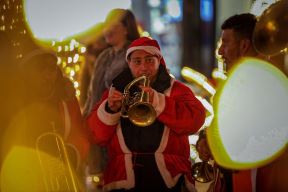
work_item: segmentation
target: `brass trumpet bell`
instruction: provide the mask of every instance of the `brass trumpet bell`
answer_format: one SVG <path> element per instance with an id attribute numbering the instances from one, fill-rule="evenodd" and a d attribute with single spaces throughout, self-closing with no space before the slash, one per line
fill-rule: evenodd
<path id="1" fill-rule="evenodd" d="M 281 0 L 269 6 L 262 14 L 256 24 L 253 35 L 252 39 L 255 47 L 258 52 L 267 56 L 269 56 L 277 54 L 287 47 L 288 41 L 288 34 L 287 36 L 288 30 L 288 0 Z"/>
<path id="2" fill-rule="evenodd" d="M 154 109 L 151 104 L 144 102 L 138 102 L 130 106 L 130 110 L 128 110 L 128 114 L 130 121 L 134 124 L 138 126 L 143 127 L 150 125 L 155 121 L 156 113 Z"/>
<path id="3" fill-rule="evenodd" d="M 194 179 L 195 180 L 201 183 L 206 183 L 212 181 L 214 178 L 214 169 L 212 165 L 211 165 L 207 162 L 197 162 L 199 163 L 195 163 L 192 167 L 192 176 Z"/>
<path id="4" fill-rule="evenodd" d="M 143 91 L 142 91 L 133 95 L 135 96 L 133 97 L 130 96 L 130 89 L 132 86 L 140 81 L 144 81 L 144 86 L 149 86 L 149 81 L 148 77 L 144 76 L 142 76 L 137 78 L 132 81 L 125 87 L 124 92 L 124 98 L 122 101 L 121 116 L 125 118 L 129 118 L 130 121 L 134 124 L 141 127 L 149 126 L 150 125 L 155 121 L 156 117 L 156 112 L 152 105 L 149 102 L 149 94 Z"/>

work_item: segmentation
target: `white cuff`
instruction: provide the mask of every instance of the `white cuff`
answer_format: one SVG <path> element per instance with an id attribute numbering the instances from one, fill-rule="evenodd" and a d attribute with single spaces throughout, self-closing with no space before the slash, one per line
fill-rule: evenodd
<path id="1" fill-rule="evenodd" d="M 111 126 L 111 125 L 115 125 L 117 124 L 119 120 L 121 115 L 121 111 L 113 114 L 109 113 L 105 110 L 105 106 L 107 101 L 107 99 L 103 101 L 99 107 L 97 111 L 97 115 L 100 120 L 105 124 Z"/>
<path id="2" fill-rule="evenodd" d="M 154 90 L 153 89 L 154 93 L 153 101 L 152 105 L 154 108 L 157 114 L 157 116 L 162 113 L 165 107 L 165 95 Z"/>

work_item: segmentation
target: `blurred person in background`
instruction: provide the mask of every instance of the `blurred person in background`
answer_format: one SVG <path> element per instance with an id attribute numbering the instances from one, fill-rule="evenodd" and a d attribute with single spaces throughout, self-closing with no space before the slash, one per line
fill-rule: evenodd
<path id="1" fill-rule="evenodd" d="M 4 134 L 2 149 L 7 157 L 17 156 L 17 149 L 20 154 L 20 148 L 27 151 L 27 156 L 20 159 L 14 159 L 16 164 L 13 165 L 13 158 L 6 162 L 8 165 L 12 163 L 12 167 L 6 166 L 5 170 L 1 177 L 4 181 L 4 186 L 11 181 L 6 181 L 8 175 L 12 173 L 21 175 L 27 173 L 26 179 L 20 178 L 10 182 L 14 185 L 7 188 L 11 191 L 16 190 L 16 188 L 26 190 L 31 189 L 39 185 L 34 179 L 37 177 L 37 166 L 39 162 L 37 158 L 33 160 L 34 154 L 28 154 L 28 148 L 32 151 L 36 151 L 38 141 L 47 133 L 54 133 L 61 136 L 67 150 L 69 158 L 72 164 L 72 168 L 80 180 L 83 173 L 83 164 L 86 160 L 89 147 L 88 135 L 85 131 L 84 124 L 78 101 L 75 95 L 75 90 L 72 83 L 68 78 L 64 77 L 61 70 L 57 64 L 57 58 L 55 54 L 46 50 L 39 49 L 32 52 L 25 57 L 19 65 L 18 82 L 18 93 L 21 100 L 20 110 L 13 119 L 11 124 Z M 52 144 L 43 140 L 44 145 L 43 151 L 53 156 L 60 151 L 51 151 L 48 147 Z M 66 173 L 60 171 L 63 170 L 59 168 L 59 176 Z M 21 181 L 27 179 L 30 181 L 25 183 Z M 79 186 L 81 186 L 83 181 L 79 180 Z M 55 168 L 51 163 L 51 169 Z M 54 143 L 59 143 L 57 139 Z M 41 181 L 42 177 L 38 175 Z"/>
<path id="2" fill-rule="evenodd" d="M 258 55 L 253 45 L 252 40 L 253 31 L 257 21 L 256 17 L 252 14 L 248 13 L 244 13 L 242 14 L 237 14 L 230 17 L 224 21 L 221 27 L 222 31 L 221 38 L 221 44 L 218 50 L 218 53 L 223 61 L 225 65 L 225 70 L 228 71 L 243 57 L 247 56 L 254 57 Z M 231 191 L 235 192 L 239 191 L 252 192 L 251 180 L 253 179 L 252 177 L 251 170 L 239 171 L 220 169 L 224 178 L 223 185 L 219 188 L 217 188 L 217 191 Z M 207 147 L 208 147 L 206 136 L 201 136 L 203 137 L 199 137 L 197 150 L 201 158 L 205 160 L 209 159 L 213 159 L 212 155 Z M 217 182 L 215 185 L 217 186 Z"/>
<path id="3" fill-rule="evenodd" d="M 11 122 L 11 120 L 18 109 L 18 99 L 19 99 L 15 93 L 17 87 L 14 82 L 17 75 L 16 72 L 16 55 L 13 51 L 12 42 L 8 34 L 4 31 L 0 31 L 0 85 L 1 89 L 0 100 L 0 146 L 2 146 L 3 141 L 3 136 L 6 130 Z M 3 156 L 2 147 L 0 149 L 0 171 L 2 166 Z"/>
<path id="4" fill-rule="evenodd" d="M 221 37 L 222 43 L 217 53 L 222 57 L 223 61 L 226 65 L 226 71 L 228 71 L 243 57 L 254 57 L 269 61 L 272 65 L 276 65 L 272 60 L 257 52 L 253 44 L 252 39 L 253 33 L 257 20 L 256 16 L 250 13 L 243 13 L 234 15 L 225 20 L 221 27 L 222 31 Z M 230 170 L 233 173 L 229 177 L 229 170 L 226 171 L 226 175 L 225 179 L 226 185 L 226 191 L 241 192 L 251 192 L 255 191 L 260 192 L 267 191 L 287 191 L 288 187 L 288 169 L 287 162 L 288 154 L 287 156 L 287 150 L 281 156 L 273 162 L 265 166 L 247 170 Z M 197 150 L 201 157 L 204 157 L 209 159 L 213 159 L 212 155 L 209 151 L 207 142 L 205 137 L 201 137 L 198 142 L 199 146 Z"/>
<path id="5" fill-rule="evenodd" d="M 104 50 L 98 57 L 96 61 L 95 66 L 92 73 L 92 78 L 90 84 L 90 88 L 89 92 L 88 97 L 84 111 L 84 116 L 87 116 L 91 111 L 93 107 L 101 98 L 102 93 L 111 85 L 113 77 L 120 73 L 123 68 L 127 67 L 127 63 L 125 59 L 125 55 L 128 45 L 134 40 L 140 37 L 137 27 L 136 19 L 134 15 L 130 10 L 120 9 L 112 9 L 108 14 L 105 20 L 104 34 L 105 42 L 111 46 Z"/>
<path id="6" fill-rule="evenodd" d="M 80 96 L 79 100 L 81 111 L 84 107 L 87 100 L 88 89 L 90 84 L 92 73 L 95 66 L 94 66 L 98 57 L 103 50 L 109 47 L 105 40 L 103 32 L 104 24 L 100 22 L 97 26 L 97 33 L 95 38 L 89 41 L 87 47 L 86 45 L 85 60 L 83 65 L 81 68 L 79 81 L 80 83 Z"/>

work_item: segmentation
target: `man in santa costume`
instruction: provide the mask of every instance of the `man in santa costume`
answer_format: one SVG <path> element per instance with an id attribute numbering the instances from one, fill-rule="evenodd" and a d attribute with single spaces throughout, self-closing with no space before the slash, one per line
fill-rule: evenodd
<path id="1" fill-rule="evenodd" d="M 188 138 L 189 135 L 197 132 L 204 122 L 205 116 L 205 111 L 203 106 L 195 97 L 190 88 L 170 76 L 166 68 L 164 60 L 157 41 L 147 37 L 141 37 L 131 43 L 126 54 L 126 59 L 128 63 L 128 67 L 114 79 L 111 88 L 104 93 L 101 101 L 95 105 L 94 110 L 88 118 L 88 124 L 92 132 L 95 143 L 107 147 L 108 151 L 108 163 L 104 173 L 104 191 L 180 191 L 184 182 L 186 187 L 189 191 L 195 191 L 191 174 L 190 149 Z M 122 116 L 121 109 L 124 89 L 132 80 L 145 74 L 149 78 L 151 86 L 132 86 L 130 96 L 135 91 L 143 91 L 149 94 L 149 102 L 156 111 L 156 120 L 150 125 L 143 127 L 138 126 L 132 123 L 129 119 Z"/>

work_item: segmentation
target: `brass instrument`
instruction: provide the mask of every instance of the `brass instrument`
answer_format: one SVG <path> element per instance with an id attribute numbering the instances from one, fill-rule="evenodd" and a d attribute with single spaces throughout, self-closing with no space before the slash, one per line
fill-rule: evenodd
<path id="1" fill-rule="evenodd" d="M 258 20 L 255 27 L 253 34 L 253 43 L 257 51 L 262 54 L 268 56 L 274 55 L 279 53 L 288 46 L 288 11 L 287 13 L 288 7 L 288 0 L 281 0 L 269 6 L 262 14 Z"/>
<path id="2" fill-rule="evenodd" d="M 67 191 L 72 192 L 77 192 L 79 187 L 77 186 L 76 177 L 73 172 L 68 156 L 67 150 L 66 149 L 65 144 L 61 136 L 54 132 L 46 132 L 38 137 L 36 143 L 36 149 L 40 163 L 43 175 L 44 182 L 46 191 L 53 192 Z"/>
<path id="3" fill-rule="evenodd" d="M 129 118 L 130 121 L 134 124 L 141 127 L 149 126 L 150 125 L 155 121 L 156 117 L 156 112 L 152 105 L 149 102 L 149 95 L 148 93 L 143 91 L 139 92 L 133 93 L 133 96 L 131 96 L 130 91 L 130 89 L 132 86 L 140 81 L 141 81 L 145 82 L 142 84 L 146 87 L 149 86 L 149 80 L 147 76 L 143 75 L 143 76 L 137 78 L 132 81 L 125 87 L 124 92 L 124 97 L 122 101 L 121 116 L 125 118 Z"/>
<path id="4" fill-rule="evenodd" d="M 204 158 L 206 159 L 201 162 L 199 162 L 192 165 L 192 169 L 191 170 L 193 179 L 201 183 L 206 183 L 214 180 L 215 181 L 217 177 L 216 176 L 217 168 L 210 163 L 213 160 Z M 206 141 L 206 130 L 204 129 L 205 130 L 200 130 L 199 135 L 198 141 L 197 142 L 195 148 L 198 152 L 198 154 L 199 158 L 201 159 L 200 155 L 202 154 L 200 152 L 205 150 L 202 150 L 206 148 L 210 150 L 207 142 Z M 201 147 L 200 144 L 201 140 L 202 142 Z"/>
<path id="5" fill-rule="evenodd" d="M 192 176 L 194 179 L 195 180 L 202 183 L 206 183 L 211 181 L 214 180 L 215 176 L 215 171 L 214 167 L 210 164 L 209 165 L 208 161 L 204 161 L 202 162 L 198 162 L 194 164 L 193 163 L 192 170 Z"/>

